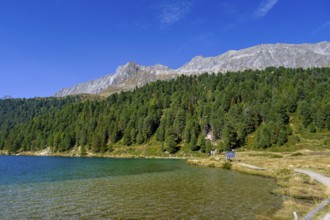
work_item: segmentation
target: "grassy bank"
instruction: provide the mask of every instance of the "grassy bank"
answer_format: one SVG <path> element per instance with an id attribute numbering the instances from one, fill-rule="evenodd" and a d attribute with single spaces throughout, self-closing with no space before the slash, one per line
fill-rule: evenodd
<path id="1" fill-rule="evenodd" d="M 225 156 L 220 154 L 214 157 L 199 159 L 191 159 L 187 162 L 191 164 L 203 166 L 225 168 L 230 168 L 237 171 L 249 174 L 265 176 L 274 178 L 277 182 L 278 188 L 271 192 L 277 195 L 282 196 L 283 200 L 283 207 L 271 216 L 258 216 L 258 219 L 293 219 L 293 211 L 297 212 L 300 218 L 304 216 L 322 201 L 326 198 L 330 198 L 330 189 L 314 180 L 306 175 L 294 172 L 294 168 L 302 168 L 311 170 L 330 176 L 330 151 L 318 151 L 304 150 L 300 151 L 287 153 L 275 153 L 250 151 L 246 152 L 236 152 L 236 159 L 229 164 L 225 160 Z M 251 169 L 242 165 L 249 164 L 262 168 L 266 168 L 263 170 Z M 323 212 L 330 211 L 330 207 L 328 205 Z M 320 218 L 323 216 L 319 216 L 316 218 Z"/>

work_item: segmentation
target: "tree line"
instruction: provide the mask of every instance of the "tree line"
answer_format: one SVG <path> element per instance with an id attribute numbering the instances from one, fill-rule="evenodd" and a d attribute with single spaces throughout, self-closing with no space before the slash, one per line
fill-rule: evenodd
<path id="1" fill-rule="evenodd" d="M 300 128 L 313 132 L 330 130 L 330 68 L 290 69 L 280 67 L 261 70 L 248 70 L 241 72 L 231 72 L 224 74 L 207 74 L 187 76 L 181 76 L 169 81 L 156 81 L 131 91 L 112 95 L 106 98 L 98 98 L 86 96 L 71 96 L 63 98 L 8 99 L 0 101 L 0 149 L 11 152 L 40 150 L 49 147 L 55 152 L 67 151 L 76 146 L 99 153 L 111 150 L 114 145 L 139 145 L 149 143 L 157 143 L 165 150 L 173 153 L 179 150 L 178 146 L 187 145 L 193 151 L 199 150 L 205 153 L 216 147 L 225 150 L 244 146 L 248 135 L 254 132 L 256 137 L 253 144 L 254 148 L 268 148 L 275 145 L 281 146 L 286 143 L 292 132 L 289 122 L 292 115 L 299 117 Z"/>

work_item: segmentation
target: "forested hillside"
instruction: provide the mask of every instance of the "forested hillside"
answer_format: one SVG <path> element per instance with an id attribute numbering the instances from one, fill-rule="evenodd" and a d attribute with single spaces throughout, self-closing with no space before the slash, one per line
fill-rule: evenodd
<path id="1" fill-rule="evenodd" d="M 289 124 L 290 118 L 293 114 L 299 118 L 299 129 L 313 132 L 330 131 L 330 68 L 300 69 L 268 68 L 263 71 L 255 71 L 249 70 L 237 73 L 217 74 L 204 74 L 197 76 L 182 76 L 170 81 L 159 81 L 148 84 L 133 91 L 112 95 L 105 99 L 78 97 L 35 99 L 14 99 L 0 100 L 0 150 L 6 150 L 10 152 L 38 150 L 50 147 L 53 152 L 67 151 L 76 146 L 80 146 L 84 149 L 102 153 L 109 150 L 115 145 L 139 145 L 147 143 L 157 143 L 165 150 L 172 153 L 180 149 L 176 146 L 188 146 L 193 151 L 199 150 L 205 153 L 213 148 L 226 149 L 244 147 L 248 135 L 254 132 L 256 136 L 252 145 L 256 148 L 268 148 L 275 145 L 280 146 L 287 142 L 292 130 Z"/>

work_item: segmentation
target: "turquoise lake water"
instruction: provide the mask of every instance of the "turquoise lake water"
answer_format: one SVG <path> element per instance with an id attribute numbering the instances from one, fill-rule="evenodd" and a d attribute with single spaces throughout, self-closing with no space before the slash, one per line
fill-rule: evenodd
<path id="1" fill-rule="evenodd" d="M 114 159 L 92 158 L 40 157 L 13 156 L 0 156 L 0 219 L 227 219 L 255 219 L 255 214 L 270 214 L 280 207 L 282 199 L 269 193 L 276 187 L 274 180 L 267 178 L 243 174 L 234 171 L 190 166 L 183 160 L 147 159 Z"/>

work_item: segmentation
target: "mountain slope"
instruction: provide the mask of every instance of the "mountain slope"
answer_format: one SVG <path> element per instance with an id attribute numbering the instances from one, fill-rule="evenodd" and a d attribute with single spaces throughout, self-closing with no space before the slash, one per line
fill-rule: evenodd
<path id="1" fill-rule="evenodd" d="M 264 69 L 271 66 L 276 67 L 283 66 L 289 68 L 296 68 L 300 67 L 304 68 L 311 67 L 322 67 L 330 64 L 330 42 L 321 42 L 316 44 L 301 44 L 297 45 L 293 44 L 271 44 L 259 45 L 245 49 L 236 51 L 229 51 L 221 55 L 214 57 L 210 57 L 204 58 L 199 56 L 194 58 L 176 71 L 182 74 L 187 74 L 205 72 L 216 72 L 239 71 L 247 69 Z"/>
<path id="2" fill-rule="evenodd" d="M 264 69 L 271 66 L 277 67 L 282 66 L 290 68 L 296 68 L 321 67 L 330 66 L 330 42 L 321 42 L 314 44 L 264 44 L 236 51 L 229 51 L 221 55 L 213 57 L 205 57 L 197 56 L 181 67 L 175 70 L 163 65 L 145 66 L 141 66 L 135 63 L 130 62 L 123 66 L 119 66 L 114 74 L 110 74 L 95 80 L 79 84 L 73 87 L 60 90 L 54 96 L 59 97 L 69 95 L 85 93 L 96 94 L 103 92 L 111 93 L 121 91 L 131 90 L 137 86 L 141 86 L 149 82 L 160 80 L 165 80 L 170 79 L 182 74 L 186 75 L 195 74 L 199 74 L 205 72 L 218 72 L 241 71 L 247 69 Z"/>
<path id="3" fill-rule="evenodd" d="M 198 76 L 181 76 L 169 81 L 159 81 L 148 84 L 130 92 L 111 95 L 107 98 L 72 96 L 61 98 L 29 99 L 16 100 L 12 99 L 0 100 L 0 150 L 12 152 L 41 150 L 50 147 L 51 152 L 69 152 L 74 148 L 83 147 L 96 153 L 109 151 L 118 146 L 156 146 L 160 153 L 165 151 L 173 153 L 183 148 L 185 152 L 196 151 L 208 152 L 213 149 L 222 150 L 247 146 L 262 149 L 274 146 L 287 150 L 279 146 L 285 145 L 296 148 L 314 147 L 329 148 L 330 136 L 330 68 L 293 69 L 277 68 L 268 68 L 261 71 L 247 70 L 243 72 L 233 72 L 229 74 L 202 74 Z"/>
<path id="4" fill-rule="evenodd" d="M 59 97 L 76 94 L 86 93 L 93 94 L 97 94 L 106 89 L 110 86 L 114 86 L 116 88 L 115 91 L 123 91 L 132 89 L 137 86 L 141 86 L 149 82 L 158 80 L 163 80 L 173 78 L 174 71 L 165 66 L 161 65 L 147 66 L 141 66 L 133 62 L 130 62 L 122 66 L 119 66 L 114 74 L 110 74 L 98 79 L 79 84 L 71 88 L 63 89 L 56 93 L 54 96 Z"/>

